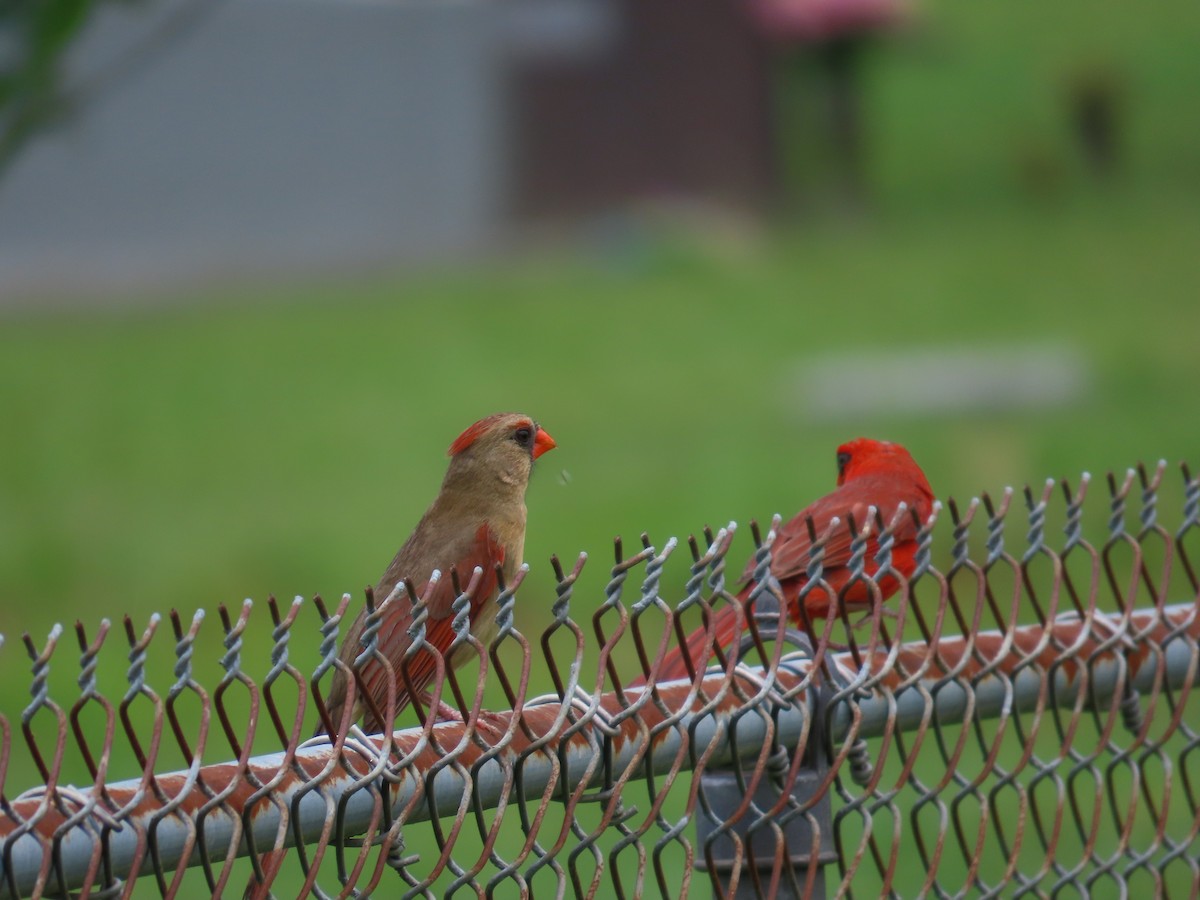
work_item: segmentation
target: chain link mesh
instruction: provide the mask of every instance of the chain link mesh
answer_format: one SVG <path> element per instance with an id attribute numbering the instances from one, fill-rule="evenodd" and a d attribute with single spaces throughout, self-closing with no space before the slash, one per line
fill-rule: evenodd
<path id="1" fill-rule="evenodd" d="M 1086 503 L 1090 479 L 941 507 L 921 527 L 916 570 L 892 599 L 854 623 L 845 612 L 805 629 L 783 620 L 769 572 L 772 529 L 741 549 L 736 525 L 628 553 L 619 540 L 602 588 L 586 594 L 580 582 L 596 568 L 583 554 L 569 568 L 553 559 L 554 598 L 540 597 L 525 568 L 496 601 L 500 636 L 485 648 L 457 621 L 456 640 L 473 658 L 435 685 L 433 701 L 404 713 L 394 734 L 310 738 L 336 665 L 339 630 L 359 607 L 346 595 L 332 609 L 319 599 L 220 609 L 215 629 L 203 613 L 75 628 L 78 663 L 60 626 L 40 642 L 24 635 L 30 702 L 0 715 L 0 894 L 10 897 L 234 896 L 247 886 L 258 896 L 694 896 L 1103 896 L 1200 894 L 1200 703 L 1192 697 L 1200 664 L 1197 564 L 1200 481 L 1183 467 L 1183 493 L 1166 492 L 1179 524 L 1161 525 L 1158 506 L 1165 465 L 1108 477 L 1108 499 Z M 693 679 L 655 684 L 664 654 L 733 597 L 725 569 L 757 553 L 760 589 L 751 595 L 745 639 L 695 664 Z M 551 612 L 535 639 L 517 629 L 534 603 Z M 882 525 L 876 578 L 891 574 L 887 522 Z M 10 643 L 0 648 L 5 676 L 13 684 L 21 651 Z M 812 585 L 821 580 L 820 539 L 808 565 Z M 1050 522 L 1061 523 L 1063 540 L 1051 540 Z"/>

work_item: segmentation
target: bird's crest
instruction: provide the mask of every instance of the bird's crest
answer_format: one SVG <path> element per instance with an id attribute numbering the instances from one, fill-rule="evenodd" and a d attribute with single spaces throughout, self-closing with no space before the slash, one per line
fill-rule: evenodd
<path id="1" fill-rule="evenodd" d="M 483 418 L 475 422 L 462 432 L 449 447 L 448 456 L 454 456 L 470 447 L 479 437 L 501 420 L 511 415 L 510 413 L 498 413 Z M 531 427 L 532 422 L 528 422 Z"/>

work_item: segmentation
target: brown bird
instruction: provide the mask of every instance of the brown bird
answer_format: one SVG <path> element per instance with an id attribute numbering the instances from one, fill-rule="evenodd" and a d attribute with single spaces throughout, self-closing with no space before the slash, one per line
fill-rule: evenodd
<path id="1" fill-rule="evenodd" d="M 509 584 L 522 562 L 526 520 L 525 493 L 535 460 L 557 444 L 529 415 L 502 413 L 483 418 L 466 429 L 448 448 L 451 460 L 439 494 L 382 575 L 374 591 L 383 618 L 377 635 L 378 649 L 390 663 L 395 689 L 394 713 L 400 712 L 411 700 L 401 668 L 412 641 L 407 632 L 414 618 L 408 591 L 393 592 L 402 580 L 427 601 L 426 640 L 445 657 L 454 638 L 452 606 L 456 594 L 450 573 L 453 566 L 465 590 L 477 566 L 482 574 L 471 595 L 469 610 L 471 633 L 486 647 L 499 631 L 491 602 L 498 593 L 497 566 Z M 349 721 L 363 717 L 363 728 L 372 734 L 382 729 L 387 712 L 389 671 L 377 658 L 368 657 L 358 671 L 360 685 L 373 703 L 366 703 L 361 693 L 356 693 Z M 262 877 L 252 876 L 243 898 L 265 897 L 282 864 L 286 851 L 274 847 L 259 856 Z M 343 728 L 349 683 L 344 670 L 336 668 L 326 706 L 333 729 Z M 407 673 L 414 693 L 426 690 L 437 671 L 437 660 L 426 650 L 409 660 Z M 361 639 L 366 623 L 365 608 L 348 630 L 338 654 L 349 670 L 363 650 Z M 453 667 L 467 662 L 470 653 L 454 654 L 446 662 Z M 434 569 L 443 574 L 431 590 L 429 585 Z M 326 733 L 327 723 L 319 723 L 316 734 Z"/>
<path id="2" fill-rule="evenodd" d="M 488 606 L 497 594 L 497 565 L 509 584 L 522 562 L 526 522 L 525 494 L 535 459 L 556 446 L 554 439 L 529 416 L 505 412 L 483 418 L 466 429 L 449 447 L 450 463 L 439 494 L 383 574 L 373 594 L 381 604 L 403 579 L 420 598 L 425 596 L 434 569 L 443 574 L 428 596 L 427 642 L 445 654 L 454 638 L 451 605 L 456 596 L 450 575 L 453 566 L 465 589 L 476 566 L 483 572 L 470 600 L 471 633 L 486 646 L 496 635 L 495 609 Z M 401 665 L 411 644 L 412 605 L 404 588 L 383 607 L 377 646 L 391 664 L 396 685 L 395 713 L 403 709 L 411 700 L 401 673 Z M 387 715 L 388 671 L 379 661 L 368 658 L 359 671 L 359 681 L 381 715 Z M 333 728 L 340 727 L 349 690 L 344 670 L 336 669 L 327 703 Z M 338 656 L 351 668 L 363 649 L 361 639 L 367 616 L 364 608 L 346 633 Z M 408 672 L 415 692 L 427 688 L 437 669 L 432 654 L 418 653 L 409 661 Z M 383 725 L 360 694 L 356 697 L 350 722 L 362 717 L 364 730 L 376 733 Z M 469 656 L 464 653 L 447 660 L 450 665 L 462 665 Z"/>

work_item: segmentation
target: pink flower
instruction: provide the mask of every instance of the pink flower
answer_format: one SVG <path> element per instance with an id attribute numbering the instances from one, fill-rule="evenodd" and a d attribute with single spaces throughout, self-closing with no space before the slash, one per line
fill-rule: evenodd
<path id="1" fill-rule="evenodd" d="M 763 32 L 771 39 L 789 41 L 820 42 L 883 29 L 894 25 L 908 13 L 908 6 L 905 0 L 749 0 L 751 15 Z"/>

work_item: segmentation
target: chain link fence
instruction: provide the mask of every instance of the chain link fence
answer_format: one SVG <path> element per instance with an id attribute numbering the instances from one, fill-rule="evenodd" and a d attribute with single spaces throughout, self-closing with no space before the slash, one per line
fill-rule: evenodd
<path id="1" fill-rule="evenodd" d="M 856 622 L 843 613 L 817 625 L 812 638 L 781 618 L 769 578 L 751 599 L 746 637 L 679 682 L 653 683 L 665 653 L 733 596 L 725 568 L 756 552 L 760 574 L 768 572 L 773 531 L 745 542 L 733 524 L 697 539 L 626 553 L 619 540 L 601 591 L 584 589 L 597 563 L 554 564 L 554 596 L 539 596 L 524 569 L 496 602 L 500 636 L 487 648 L 473 639 L 460 615 L 456 640 L 473 658 L 436 684 L 431 702 L 408 711 L 393 734 L 309 738 L 336 664 L 339 629 L 359 609 L 347 595 L 331 609 L 319 599 L 221 610 L 217 629 L 203 615 L 75 628 L 76 650 L 61 627 L 23 646 L 31 665 L 28 706 L 0 714 L 0 894 L 7 897 L 254 896 L 300 897 L 573 896 L 1103 896 L 1200 895 L 1200 703 L 1192 696 L 1200 666 L 1199 483 L 1184 466 L 1182 491 L 1160 491 L 1165 465 L 1108 478 L 1108 497 L 1085 504 L 1090 479 L 958 506 L 951 500 L 921 526 L 916 572 L 886 604 Z M 536 638 L 518 630 L 534 604 L 551 610 Z M 878 523 L 880 573 L 889 570 L 887 523 Z M 1160 492 L 1180 514 L 1169 528 L 1159 521 Z M 0 648 L 11 682 L 19 647 Z M 220 639 L 220 653 L 201 653 L 209 636 Z M 820 580 L 819 542 L 810 569 Z"/>

